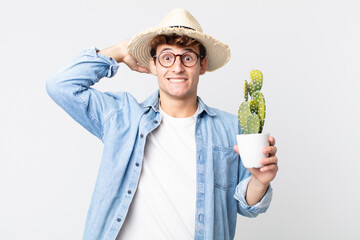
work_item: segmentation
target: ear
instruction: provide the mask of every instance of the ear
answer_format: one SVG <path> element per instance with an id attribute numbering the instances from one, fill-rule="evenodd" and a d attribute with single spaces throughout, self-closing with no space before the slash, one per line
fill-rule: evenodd
<path id="1" fill-rule="evenodd" d="M 149 59 L 149 64 L 150 70 L 153 75 L 157 76 L 157 72 L 156 67 L 154 61 L 154 59 L 152 58 Z"/>
<path id="2" fill-rule="evenodd" d="M 205 74 L 207 67 L 208 61 L 207 63 L 207 58 L 204 58 L 201 63 L 200 75 L 201 75 Z"/>

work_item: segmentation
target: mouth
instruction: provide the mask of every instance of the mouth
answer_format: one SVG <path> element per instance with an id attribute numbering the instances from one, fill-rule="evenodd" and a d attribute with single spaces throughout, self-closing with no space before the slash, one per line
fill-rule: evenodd
<path id="1" fill-rule="evenodd" d="M 187 79 L 185 78 L 166 78 L 172 83 L 181 83 L 187 81 Z"/>

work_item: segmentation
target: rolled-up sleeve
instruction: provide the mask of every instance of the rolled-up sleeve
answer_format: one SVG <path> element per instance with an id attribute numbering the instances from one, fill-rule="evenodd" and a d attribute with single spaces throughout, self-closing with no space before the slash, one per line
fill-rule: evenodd
<path id="1" fill-rule="evenodd" d="M 249 183 L 251 176 L 241 181 L 236 188 L 235 192 L 234 197 L 238 202 L 238 213 L 244 216 L 249 217 L 256 217 L 258 214 L 266 212 L 270 205 L 270 204 L 272 197 L 272 193 L 273 191 L 271 185 L 268 187 L 267 191 L 261 200 L 256 204 L 252 206 L 249 206 L 245 199 L 248 183 Z"/>

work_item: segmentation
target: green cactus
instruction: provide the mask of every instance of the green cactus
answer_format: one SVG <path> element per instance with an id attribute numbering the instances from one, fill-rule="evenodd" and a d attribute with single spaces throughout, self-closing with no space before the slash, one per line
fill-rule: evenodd
<path id="1" fill-rule="evenodd" d="M 253 85 L 253 81 L 252 81 L 248 83 L 247 86 L 247 90 L 250 96 L 252 96 L 252 95 L 254 91 Z"/>
<path id="2" fill-rule="evenodd" d="M 254 92 L 257 91 L 261 90 L 263 82 L 263 77 L 262 73 L 258 70 L 252 70 L 250 73 L 250 77 L 253 83 L 253 86 Z"/>
<path id="3" fill-rule="evenodd" d="M 248 84 L 247 80 L 244 81 L 244 97 L 245 101 L 240 106 L 238 112 L 238 117 L 240 125 L 244 134 L 262 133 L 263 128 L 265 120 L 265 111 L 266 113 L 265 99 L 263 95 L 260 91 L 262 87 L 263 83 L 263 74 L 258 70 L 251 70 L 250 75 L 251 80 Z M 250 101 L 248 101 L 248 95 L 252 96 L 251 97 Z"/>
<path id="4" fill-rule="evenodd" d="M 258 113 L 258 104 L 256 99 L 252 98 L 249 103 L 250 105 L 250 107 L 251 113 L 256 114 Z"/>
<path id="5" fill-rule="evenodd" d="M 260 127 L 260 120 L 258 115 L 257 114 L 253 114 L 249 116 L 247 122 L 247 128 L 248 134 L 254 134 L 259 133 Z"/>
<path id="6" fill-rule="evenodd" d="M 244 89 L 243 87 L 244 97 L 245 101 L 248 101 L 248 94 L 249 96 L 248 87 L 247 80 L 244 80 Z"/>
<path id="7" fill-rule="evenodd" d="M 250 106 L 248 102 L 246 101 L 240 105 L 238 112 L 238 117 L 243 133 L 248 132 L 247 123 L 248 119 L 251 115 Z"/>

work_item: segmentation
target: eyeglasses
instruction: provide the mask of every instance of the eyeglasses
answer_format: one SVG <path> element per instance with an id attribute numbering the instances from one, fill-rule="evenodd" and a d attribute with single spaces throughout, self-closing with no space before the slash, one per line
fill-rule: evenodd
<path id="1" fill-rule="evenodd" d="M 177 56 L 180 56 L 181 63 L 185 66 L 188 67 L 192 67 L 196 65 L 198 61 L 199 58 L 201 58 L 201 55 L 196 53 L 192 51 L 189 51 L 182 54 L 177 54 L 177 55 L 171 52 L 165 52 L 167 51 L 163 52 L 159 53 L 161 54 L 156 55 L 153 57 L 155 62 L 155 58 L 157 58 L 161 66 L 167 68 L 171 67 L 175 63 Z"/>

